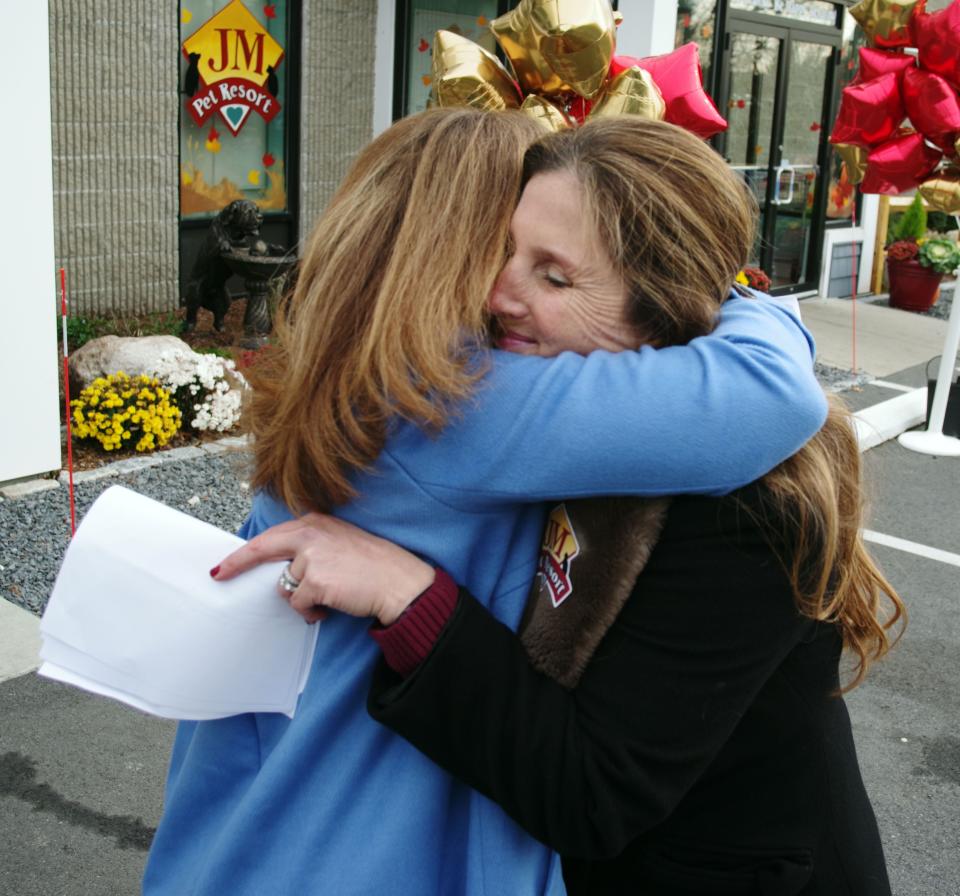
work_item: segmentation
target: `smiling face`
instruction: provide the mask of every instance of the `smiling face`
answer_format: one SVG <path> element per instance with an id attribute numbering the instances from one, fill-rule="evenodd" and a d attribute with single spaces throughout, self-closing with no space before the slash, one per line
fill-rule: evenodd
<path id="1" fill-rule="evenodd" d="M 585 354 L 597 349 L 616 351 L 636 348 L 642 342 L 635 328 L 626 322 L 627 289 L 617 274 L 595 229 L 589 225 L 581 196 L 581 184 L 569 170 L 555 170 L 533 176 L 525 188 L 511 221 L 512 254 L 499 276 L 490 297 L 489 307 L 497 322 L 496 346 L 507 351 L 551 357 L 565 350 Z"/>

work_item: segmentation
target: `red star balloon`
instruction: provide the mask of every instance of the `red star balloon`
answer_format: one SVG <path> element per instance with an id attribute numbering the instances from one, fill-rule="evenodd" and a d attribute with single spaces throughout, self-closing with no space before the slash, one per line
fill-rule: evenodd
<path id="1" fill-rule="evenodd" d="M 915 58 L 899 51 L 875 49 L 864 47 L 859 50 L 859 69 L 854 83 L 859 83 L 871 80 L 889 72 L 900 74 L 907 68 L 916 68 Z"/>
<path id="2" fill-rule="evenodd" d="M 941 77 L 933 73 L 916 69 L 908 69 L 904 72 L 903 83 L 903 96 L 906 112 L 913 126 L 929 139 L 946 134 L 960 133 L 960 100 L 956 91 Z"/>
<path id="3" fill-rule="evenodd" d="M 955 87 L 960 88 L 960 3 L 955 2 L 938 12 L 930 14 L 921 11 L 916 14 L 912 25 L 915 45 L 918 50 L 920 67 L 943 77 Z"/>
<path id="4" fill-rule="evenodd" d="M 957 133 L 947 133 L 935 136 L 927 136 L 928 141 L 937 146 L 945 155 L 951 159 L 956 159 L 958 152 L 957 144 L 960 143 L 960 140 L 955 140 Z"/>
<path id="5" fill-rule="evenodd" d="M 891 137 L 904 119 L 905 111 L 898 86 L 898 77 L 893 71 L 868 81 L 850 85 L 842 91 L 841 104 L 830 139 L 834 143 L 852 144 L 869 148 L 874 147 Z"/>
<path id="6" fill-rule="evenodd" d="M 698 48 L 695 43 L 688 43 L 670 53 L 640 59 L 624 56 L 614 56 L 610 68 L 610 77 L 614 78 L 622 72 L 635 65 L 649 72 L 660 91 L 666 105 L 665 120 L 684 128 L 706 139 L 726 129 L 727 123 L 703 88 L 702 71 L 700 66 Z"/>
<path id="7" fill-rule="evenodd" d="M 915 188 L 933 172 L 942 157 L 939 151 L 927 146 L 922 135 L 918 133 L 910 133 L 891 140 L 870 152 L 865 176 L 861 186 L 862 193 L 878 193 L 895 194 Z"/>

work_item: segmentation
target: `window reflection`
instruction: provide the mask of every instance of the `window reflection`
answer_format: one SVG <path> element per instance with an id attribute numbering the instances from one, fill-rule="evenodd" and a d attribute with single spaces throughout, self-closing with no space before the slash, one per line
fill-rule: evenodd
<path id="1" fill-rule="evenodd" d="M 492 53 L 496 53 L 496 42 L 488 26 L 498 13 L 497 0 L 429 0 L 428 4 L 412 2 L 409 7 L 409 23 L 406 52 L 406 105 L 403 111 L 404 115 L 424 110 L 427 106 L 432 84 L 432 45 L 435 32 L 439 30 L 451 31 L 473 41 Z"/>
<path id="2" fill-rule="evenodd" d="M 731 8 L 751 12 L 783 16 L 797 20 L 835 27 L 837 20 L 837 5 L 823 0 L 731 0 Z"/>
<path id="3" fill-rule="evenodd" d="M 708 90 L 711 83 L 712 63 L 716 9 L 716 0 L 679 0 L 677 11 L 677 21 L 675 39 L 675 47 L 679 47 L 687 43 L 693 42 L 697 44 L 703 73 L 703 82 Z"/>

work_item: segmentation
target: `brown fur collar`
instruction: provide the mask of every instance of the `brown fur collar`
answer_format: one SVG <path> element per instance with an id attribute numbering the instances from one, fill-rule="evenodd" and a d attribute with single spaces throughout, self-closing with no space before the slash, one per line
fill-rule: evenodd
<path id="1" fill-rule="evenodd" d="M 520 629 L 522 641 L 534 667 L 569 689 L 576 685 L 591 656 L 627 600 L 660 535 L 671 499 L 667 498 L 606 497 L 568 501 L 554 508 L 548 519 L 535 578 Z"/>

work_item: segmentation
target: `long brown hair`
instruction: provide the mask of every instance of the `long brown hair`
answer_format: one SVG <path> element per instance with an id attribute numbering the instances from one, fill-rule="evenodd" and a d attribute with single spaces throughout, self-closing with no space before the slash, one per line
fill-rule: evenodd
<path id="1" fill-rule="evenodd" d="M 730 295 L 735 276 L 746 263 L 752 247 L 757 213 L 757 205 L 741 180 L 712 149 L 691 134 L 669 124 L 626 116 L 585 123 L 584 127 L 544 137 L 526 153 L 523 182 L 540 173 L 567 169 L 579 179 L 590 224 L 596 226 L 628 291 L 627 321 L 639 327 L 648 342 L 660 346 L 682 344 L 713 329 L 719 307 Z M 861 532 L 864 511 L 860 453 L 850 413 L 837 399 L 831 397 L 826 425 L 803 448 L 762 478 L 764 502 L 757 514 L 788 573 L 799 611 L 810 618 L 835 623 L 856 663 L 848 690 L 861 681 L 870 663 L 892 647 L 891 629 L 906 619 L 903 601 L 866 551 Z"/>
<path id="2" fill-rule="evenodd" d="M 274 344 L 250 371 L 252 389 L 245 420 L 254 438 L 254 486 L 272 491 L 294 511 L 326 510 L 353 497 L 349 474 L 372 463 L 383 448 L 388 422 L 397 415 L 434 430 L 443 426 L 455 401 L 466 396 L 480 372 L 462 348 L 472 340 L 481 340 L 487 329 L 486 300 L 503 262 L 511 214 L 518 198 L 523 152 L 543 132 L 533 120 L 519 113 L 485 113 L 470 109 L 436 109 L 397 122 L 362 151 L 308 239 L 293 294 L 278 308 Z"/>

